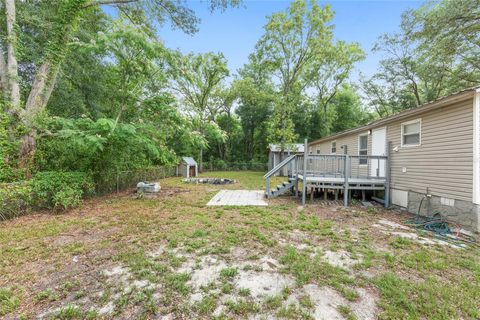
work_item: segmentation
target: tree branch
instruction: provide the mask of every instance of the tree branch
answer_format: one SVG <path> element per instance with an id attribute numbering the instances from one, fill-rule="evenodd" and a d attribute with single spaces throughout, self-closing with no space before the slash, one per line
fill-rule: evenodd
<path id="1" fill-rule="evenodd" d="M 83 9 L 84 9 L 95 6 L 108 5 L 119 5 L 131 3 L 141 1 L 139 0 L 100 0 L 96 1 L 93 1 L 84 5 L 82 8 Z"/>

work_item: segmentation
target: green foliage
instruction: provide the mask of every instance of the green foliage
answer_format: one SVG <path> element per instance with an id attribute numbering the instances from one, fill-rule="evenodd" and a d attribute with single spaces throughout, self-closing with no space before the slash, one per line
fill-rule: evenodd
<path id="1" fill-rule="evenodd" d="M 140 124 L 136 125 L 121 123 L 117 123 L 112 119 L 100 119 L 96 121 L 86 118 L 74 119 L 52 118 L 45 125 L 45 132 L 50 132 L 49 136 L 40 141 L 36 158 L 38 168 L 43 171 L 52 170 L 58 171 L 65 170 L 69 171 L 90 172 L 97 182 L 115 178 L 116 171 L 126 170 L 164 164 L 174 163 L 176 159 L 174 151 L 165 145 L 167 137 L 163 134 L 169 134 L 155 129 L 154 124 Z"/>
<path id="2" fill-rule="evenodd" d="M 350 75 L 354 64 L 364 58 L 364 54 L 358 44 L 341 41 L 335 42 L 333 38 L 333 27 L 331 23 L 334 14 L 329 6 L 321 7 L 316 1 L 294 0 L 287 10 L 273 14 L 264 28 L 265 32 L 257 44 L 256 51 L 250 61 L 259 61 L 263 66 L 263 72 L 270 77 L 278 78 L 277 93 L 273 115 L 269 120 L 268 132 L 269 142 L 279 144 L 284 149 L 298 140 L 299 136 L 318 138 L 330 132 L 332 117 L 329 108 L 338 90 Z M 318 117 L 314 121 L 310 121 L 311 113 Z"/>
<path id="3" fill-rule="evenodd" d="M 468 87 L 472 87 L 480 84 L 479 52 L 480 44 L 478 38 L 479 4 L 477 0 L 470 0 L 454 1 L 445 0 L 436 2 L 428 2 L 419 9 L 407 11 L 403 14 L 400 32 L 395 34 L 385 34 L 380 37 L 373 51 L 381 52 L 384 56 L 380 63 L 377 73 L 369 79 L 364 80 L 362 86 L 369 103 L 380 116 L 387 116 L 400 111 L 417 106 Z"/>
<path id="4" fill-rule="evenodd" d="M 183 55 L 176 51 L 172 56 L 170 72 L 172 80 L 170 86 L 174 92 L 180 96 L 186 112 L 189 114 L 194 127 L 198 133 L 206 141 L 225 142 L 225 134 L 220 128 L 218 124 L 215 120 L 220 113 L 220 109 L 223 103 L 221 95 L 222 83 L 229 74 L 226 60 L 222 54 L 207 53 L 194 55 L 194 54 Z M 209 144 L 205 143 L 199 146 L 199 162 L 200 170 L 203 166 L 203 151 Z"/>
<path id="5" fill-rule="evenodd" d="M 82 172 L 38 172 L 32 180 L 31 184 L 32 192 L 34 195 L 34 202 L 36 206 L 44 208 L 55 208 L 66 209 L 77 206 L 81 201 L 82 197 L 93 193 L 94 187 L 91 177 Z"/>
<path id="6" fill-rule="evenodd" d="M 0 96 L 0 182 L 8 182 L 22 179 L 23 174 L 22 170 L 19 169 L 17 165 L 18 158 L 19 136 L 21 131 L 15 124 L 14 117 L 5 112 L 4 104 Z"/>
<path id="7" fill-rule="evenodd" d="M 31 192 L 32 192 L 31 188 L 30 183 L 21 181 L 13 183 L 8 183 L 0 184 L 0 220 L 4 220 L 16 217 L 25 214 L 30 210 L 32 198 Z"/>

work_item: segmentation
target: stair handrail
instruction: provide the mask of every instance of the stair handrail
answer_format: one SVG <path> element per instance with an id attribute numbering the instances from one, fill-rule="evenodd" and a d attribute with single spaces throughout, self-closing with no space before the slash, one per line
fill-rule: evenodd
<path id="1" fill-rule="evenodd" d="M 265 179 L 270 177 L 281 169 L 286 165 L 296 158 L 296 154 L 293 154 L 288 157 L 274 167 L 262 177 L 265 178 Z"/>

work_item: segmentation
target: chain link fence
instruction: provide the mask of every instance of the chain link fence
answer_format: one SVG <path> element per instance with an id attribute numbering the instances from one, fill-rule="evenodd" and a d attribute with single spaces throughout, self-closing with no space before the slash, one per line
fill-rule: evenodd
<path id="1" fill-rule="evenodd" d="M 96 184 L 96 195 L 103 195 L 111 193 L 123 191 L 127 189 L 136 187 L 137 183 L 141 181 L 148 181 L 153 182 L 162 179 L 175 176 L 176 174 L 176 166 L 167 166 L 163 167 L 157 167 L 124 171 L 118 171 L 109 175 L 105 175 L 95 180 Z"/>
<path id="2" fill-rule="evenodd" d="M 269 166 L 265 163 L 257 162 L 238 163 L 236 162 L 205 162 L 203 166 L 203 172 L 224 171 L 253 171 L 266 172 Z"/>

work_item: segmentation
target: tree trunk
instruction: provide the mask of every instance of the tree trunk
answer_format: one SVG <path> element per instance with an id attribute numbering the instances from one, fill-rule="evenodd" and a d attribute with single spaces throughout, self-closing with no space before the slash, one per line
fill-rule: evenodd
<path id="1" fill-rule="evenodd" d="M 203 148 L 200 148 L 199 155 L 199 172 L 202 173 L 203 171 Z"/>
<path id="2" fill-rule="evenodd" d="M 52 68 L 52 65 L 50 61 L 45 61 L 40 67 L 37 72 L 33 82 L 32 87 L 27 100 L 24 113 L 23 118 L 25 124 L 28 128 L 32 126 L 33 121 L 38 114 L 44 109 L 49 99 L 53 89 L 58 72 L 58 68 Z"/>
<path id="3" fill-rule="evenodd" d="M 47 61 L 41 66 L 36 75 L 24 110 L 22 116 L 23 123 L 29 132 L 22 137 L 19 160 L 19 164 L 21 168 L 27 168 L 32 164 L 34 155 L 36 150 L 36 131 L 34 127 L 35 118 L 44 110 L 53 90 L 58 72 L 59 68 L 52 68 L 51 63 Z"/>
<path id="4" fill-rule="evenodd" d="M 36 149 L 36 142 L 35 137 L 37 131 L 33 130 L 27 134 L 23 135 L 21 139 L 21 146 L 19 162 L 19 167 L 25 169 L 26 178 L 31 178 L 31 172 L 29 169 L 33 163 L 33 160 Z"/>
<path id="5" fill-rule="evenodd" d="M 8 85 L 9 99 L 11 104 L 10 109 L 16 114 L 19 110 L 20 106 L 20 89 L 18 79 L 18 67 L 15 49 L 17 39 L 15 27 L 16 17 L 15 4 L 14 0 L 5 0 L 5 5 L 7 28 L 7 79 Z"/>
<path id="6" fill-rule="evenodd" d="M 3 54 L 3 50 L 4 49 L 0 48 L 0 91 L 2 95 L 6 93 L 8 87 L 7 76 L 7 66 L 4 55 Z"/>

